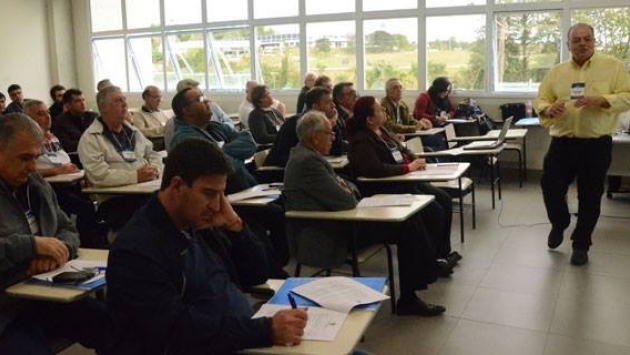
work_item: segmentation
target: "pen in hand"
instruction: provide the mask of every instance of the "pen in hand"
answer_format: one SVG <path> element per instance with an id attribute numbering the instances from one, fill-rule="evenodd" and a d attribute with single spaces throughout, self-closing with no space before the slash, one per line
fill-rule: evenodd
<path id="1" fill-rule="evenodd" d="M 288 297 L 289 301 L 290 304 L 292 309 L 296 309 L 297 307 L 297 305 L 295 299 L 291 293 L 288 293 Z"/>

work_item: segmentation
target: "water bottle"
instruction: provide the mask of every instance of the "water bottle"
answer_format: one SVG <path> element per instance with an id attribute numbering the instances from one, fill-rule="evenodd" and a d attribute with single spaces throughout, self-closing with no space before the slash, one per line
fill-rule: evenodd
<path id="1" fill-rule="evenodd" d="M 532 117 L 533 115 L 532 107 L 533 107 L 531 99 L 526 102 L 525 115 L 527 118 Z"/>

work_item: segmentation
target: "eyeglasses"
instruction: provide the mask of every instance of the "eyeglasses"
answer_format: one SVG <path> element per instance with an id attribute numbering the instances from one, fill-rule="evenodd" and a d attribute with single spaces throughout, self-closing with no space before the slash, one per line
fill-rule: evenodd
<path id="1" fill-rule="evenodd" d="M 320 130 L 319 132 L 321 132 L 331 136 L 331 137 L 335 137 L 336 135 L 337 134 L 333 131 Z"/>

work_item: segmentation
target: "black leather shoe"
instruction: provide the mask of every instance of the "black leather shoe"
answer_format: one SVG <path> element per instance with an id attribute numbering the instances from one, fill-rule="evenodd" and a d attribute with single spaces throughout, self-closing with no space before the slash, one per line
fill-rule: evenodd
<path id="1" fill-rule="evenodd" d="M 440 305 L 436 305 L 427 303 L 419 299 L 417 299 L 407 302 L 403 302 L 399 299 L 397 302 L 397 314 L 401 316 L 413 315 L 427 317 L 432 317 L 440 315 L 445 312 L 446 308 Z"/>
<path id="2" fill-rule="evenodd" d="M 554 228 L 552 228 L 548 236 L 548 246 L 550 249 L 554 249 L 558 247 L 562 243 L 563 239 L 563 231 L 558 230 Z"/>
<path id="3" fill-rule="evenodd" d="M 449 253 L 447 257 L 448 262 L 456 264 L 459 261 L 463 259 L 462 255 L 457 252 L 458 251 L 454 251 L 450 253 Z"/>
<path id="4" fill-rule="evenodd" d="M 571 257 L 570 261 L 572 265 L 579 266 L 585 265 L 588 261 L 588 251 L 584 250 L 580 250 L 574 249 L 572 254 Z"/>
<path id="5" fill-rule="evenodd" d="M 449 262 L 442 259 L 437 261 L 438 263 L 438 269 L 437 273 L 438 277 L 447 278 L 445 277 L 450 277 L 451 274 L 453 274 L 453 268 L 454 264 L 449 263 Z"/>

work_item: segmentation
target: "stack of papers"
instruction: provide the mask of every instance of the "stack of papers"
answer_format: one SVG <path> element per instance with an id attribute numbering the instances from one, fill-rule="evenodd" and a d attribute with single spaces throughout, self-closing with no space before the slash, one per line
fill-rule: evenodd
<path id="1" fill-rule="evenodd" d="M 368 278 L 329 277 L 325 278 L 288 278 L 269 302 L 262 307 L 253 317 L 272 317 L 277 311 L 290 309 L 288 294 L 293 293 L 298 308 L 307 307 L 308 320 L 303 339 L 319 341 L 334 341 L 344 322 L 352 308 L 357 307 L 375 311 L 379 302 L 390 298 L 382 293 L 385 283 L 385 278 Z"/>
<path id="2" fill-rule="evenodd" d="M 278 196 L 281 194 L 281 190 L 276 187 L 269 187 L 271 188 L 261 190 L 247 191 L 240 192 L 228 195 L 228 200 L 231 202 L 235 202 L 254 198 L 266 196 Z"/>
<path id="3" fill-rule="evenodd" d="M 399 195 L 395 195 L 375 196 L 364 198 L 358 203 L 357 208 L 373 207 L 392 206 L 409 206 L 418 201 L 417 200 L 416 196 L 409 194 L 401 194 Z"/>
<path id="4" fill-rule="evenodd" d="M 425 170 L 415 171 L 408 174 L 415 175 L 421 175 L 419 176 L 428 175 L 443 175 L 452 173 L 457 171 L 459 164 L 457 163 L 441 163 L 437 164 L 428 164 Z"/>

